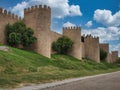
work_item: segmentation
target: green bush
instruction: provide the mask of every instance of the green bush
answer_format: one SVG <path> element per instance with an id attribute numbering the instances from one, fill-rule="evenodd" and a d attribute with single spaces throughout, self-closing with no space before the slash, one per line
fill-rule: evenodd
<path id="1" fill-rule="evenodd" d="M 71 50 L 73 43 L 73 41 L 69 38 L 65 36 L 63 36 L 59 38 L 58 39 L 55 43 L 54 41 L 52 46 L 53 50 L 57 52 L 58 53 L 62 54 L 66 54 Z"/>
<path id="2" fill-rule="evenodd" d="M 120 64 L 120 57 L 119 57 L 116 62 L 116 63 Z"/>
<path id="3" fill-rule="evenodd" d="M 102 49 L 100 49 L 100 60 L 104 61 L 107 57 L 107 52 Z"/>
<path id="4" fill-rule="evenodd" d="M 22 22 L 17 22 L 12 25 L 8 24 L 6 26 L 6 37 L 8 45 L 15 47 L 21 44 L 22 45 L 25 47 L 27 47 L 36 41 L 36 37 L 33 36 L 34 33 L 32 29 L 31 28 L 27 28 L 25 24 Z"/>
<path id="5" fill-rule="evenodd" d="M 20 37 L 19 33 L 18 33 L 13 32 L 9 34 L 8 39 L 9 39 L 8 42 L 10 46 L 12 46 L 16 47 L 16 45 L 20 44 L 21 41 L 20 40 L 21 37 Z"/>

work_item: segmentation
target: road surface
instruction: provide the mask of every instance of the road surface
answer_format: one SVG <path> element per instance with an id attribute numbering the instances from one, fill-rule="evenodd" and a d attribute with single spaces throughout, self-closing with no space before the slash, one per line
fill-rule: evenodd
<path id="1" fill-rule="evenodd" d="M 118 73 L 112 73 L 114 74 L 105 75 L 97 77 L 87 79 L 76 81 L 62 85 L 49 88 L 45 89 L 42 90 L 120 90 L 120 72 Z"/>
<path id="2" fill-rule="evenodd" d="M 16 90 L 120 90 L 120 71 L 111 73 L 97 75 L 91 76 L 89 76 L 77 78 L 70 79 L 57 82 L 42 84 L 30 86 L 26 86 L 19 88 L 13 89 Z"/>

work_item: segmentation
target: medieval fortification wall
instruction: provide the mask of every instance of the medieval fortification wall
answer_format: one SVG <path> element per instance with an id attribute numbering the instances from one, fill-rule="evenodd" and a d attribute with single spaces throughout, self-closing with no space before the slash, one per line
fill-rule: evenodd
<path id="1" fill-rule="evenodd" d="M 13 13 L 6 11 L 8 10 L 2 10 L 4 9 L 0 8 L 0 35 L 1 39 L 0 37 L 0 43 L 2 44 L 6 44 L 5 33 L 5 27 L 8 23 L 12 24 L 19 20 L 23 20 L 21 18 L 16 15 L 12 14 Z"/>
<path id="2" fill-rule="evenodd" d="M 106 58 L 111 62 L 115 62 L 115 61 L 118 57 L 118 52 L 112 52 L 112 54 L 109 53 L 109 48 L 108 44 L 100 44 L 99 46 L 99 38 L 97 37 L 93 37 L 90 35 L 84 36 L 82 39 L 84 39 L 85 40 L 81 41 L 81 29 L 80 27 L 64 27 L 63 30 L 63 34 L 59 34 L 55 32 L 51 31 L 51 8 L 45 5 L 44 6 L 40 5 L 38 6 L 34 6 L 24 9 L 24 18 L 22 19 L 19 17 L 11 13 L 6 10 L 2 10 L 4 9 L 0 8 L 0 34 L 1 35 L 0 42 L 2 44 L 6 44 L 5 33 L 5 27 L 8 23 L 11 24 L 12 24 L 20 20 L 24 21 L 27 27 L 31 27 L 34 31 L 34 35 L 37 39 L 37 41 L 36 43 L 32 45 L 32 49 L 37 52 L 45 56 L 50 58 L 51 57 L 51 53 L 53 52 L 51 48 L 52 43 L 58 39 L 58 38 L 62 36 L 62 35 L 67 36 L 72 40 L 73 40 L 74 44 L 72 48 L 72 49 L 69 54 L 74 57 L 79 58 L 77 59 L 87 58 L 91 59 L 97 62 L 100 62 L 100 48 L 102 48 L 108 52 L 108 56 L 110 56 Z M 113 60 L 114 58 L 114 61 Z"/>
<path id="3" fill-rule="evenodd" d="M 44 6 L 40 5 L 38 6 L 33 6 L 30 8 L 25 9 L 24 12 L 24 21 L 27 26 L 33 28 L 35 35 L 34 33 L 35 37 L 36 35 L 37 41 L 34 45 L 33 47 L 34 51 L 35 51 L 41 54 L 50 58 L 51 52 L 51 43 L 50 36 L 51 38 L 51 33 L 50 29 L 51 31 L 50 25 L 51 27 L 51 11 L 50 7 L 49 7 L 45 5 Z"/>
<path id="4" fill-rule="evenodd" d="M 100 48 L 107 52 L 107 55 L 106 62 L 111 63 L 116 62 L 118 58 L 118 51 L 112 51 L 112 53 L 109 52 L 109 44 L 100 44 Z"/>
<path id="5" fill-rule="evenodd" d="M 109 63 L 113 63 L 112 56 L 112 54 L 110 53 L 108 53 L 107 57 L 106 61 L 107 60 L 106 62 Z"/>
<path id="6" fill-rule="evenodd" d="M 106 60 L 105 58 L 106 62 L 110 63 L 111 59 L 111 57 L 109 53 L 109 44 L 100 44 L 100 48 L 106 52 L 107 52 L 107 57 Z"/>
<path id="7" fill-rule="evenodd" d="M 62 37 L 62 34 L 61 34 L 51 31 L 51 54 L 57 53 L 52 49 L 52 43 L 56 41 L 57 41 L 58 38 Z"/>
<path id="8" fill-rule="evenodd" d="M 85 56 L 85 46 L 84 42 L 81 42 L 82 50 L 82 57 L 84 60 Z"/>
<path id="9" fill-rule="evenodd" d="M 88 35 L 84 37 L 84 46 L 85 54 L 85 58 L 88 58 L 94 60 L 99 63 L 100 61 L 100 53 L 99 42 L 99 38 L 98 37 L 94 37 L 90 35 Z"/>
<path id="10" fill-rule="evenodd" d="M 79 58 L 77 59 L 82 59 L 82 52 L 81 39 L 81 28 L 79 27 L 67 27 L 65 28 L 64 26 L 63 31 L 63 35 L 69 37 L 74 43 L 72 49 L 69 54 L 74 57 Z"/>
<path id="11" fill-rule="evenodd" d="M 56 33 L 58 32 L 51 31 L 51 44 L 56 41 L 57 41 L 58 38 L 62 37 L 62 34 Z"/>
<path id="12" fill-rule="evenodd" d="M 108 54 L 109 52 L 109 44 L 100 44 L 100 48 L 107 52 Z"/>
<path id="13" fill-rule="evenodd" d="M 112 61 L 113 63 L 117 61 L 118 57 L 118 51 L 112 51 Z"/>

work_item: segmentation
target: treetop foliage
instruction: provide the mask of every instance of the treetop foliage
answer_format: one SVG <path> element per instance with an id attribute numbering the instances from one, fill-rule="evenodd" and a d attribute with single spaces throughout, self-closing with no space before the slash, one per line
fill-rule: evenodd
<path id="1" fill-rule="evenodd" d="M 57 52 L 57 53 L 66 54 L 71 50 L 73 43 L 73 41 L 69 38 L 65 36 L 63 36 L 59 38 L 58 39 L 55 43 L 54 41 L 52 46 L 53 50 Z"/>
<path id="2" fill-rule="evenodd" d="M 16 47 L 21 44 L 22 45 L 25 47 L 27 47 L 34 43 L 36 41 L 36 37 L 33 36 L 34 33 L 32 29 L 27 27 L 26 26 L 22 21 L 18 21 L 20 22 L 17 22 L 11 25 L 12 24 L 7 24 L 6 27 L 6 37 L 8 45 L 15 47 Z"/>

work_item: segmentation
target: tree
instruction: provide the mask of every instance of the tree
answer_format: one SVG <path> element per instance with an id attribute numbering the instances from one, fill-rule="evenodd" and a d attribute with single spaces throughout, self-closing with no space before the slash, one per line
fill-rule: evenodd
<path id="1" fill-rule="evenodd" d="M 36 38 L 34 37 L 33 36 L 34 33 L 32 29 L 30 28 L 26 28 L 22 36 L 22 40 L 20 41 L 22 41 L 22 45 L 25 47 L 27 47 L 32 44 L 32 43 L 36 41 Z"/>
<path id="2" fill-rule="evenodd" d="M 71 39 L 65 36 L 63 36 L 59 38 L 58 39 L 55 43 L 54 41 L 52 46 L 53 50 L 57 52 L 58 53 L 63 54 L 67 54 L 70 50 L 72 48 L 73 42 Z"/>
<path id="3" fill-rule="evenodd" d="M 31 28 L 27 28 L 25 24 L 21 21 L 19 22 L 17 22 L 12 25 L 8 24 L 6 26 L 6 37 L 8 45 L 15 47 L 16 46 L 20 45 L 20 44 L 24 46 L 25 47 L 27 47 L 34 43 L 36 41 L 36 37 L 33 36 L 34 33 L 32 29 Z"/>
<path id="4" fill-rule="evenodd" d="M 16 47 L 16 45 L 20 44 L 20 38 L 18 33 L 13 32 L 9 34 L 8 39 L 9 39 L 8 42 L 10 46 L 12 46 Z"/>
<path id="5" fill-rule="evenodd" d="M 107 52 L 100 48 L 100 60 L 105 60 L 107 56 Z"/>

